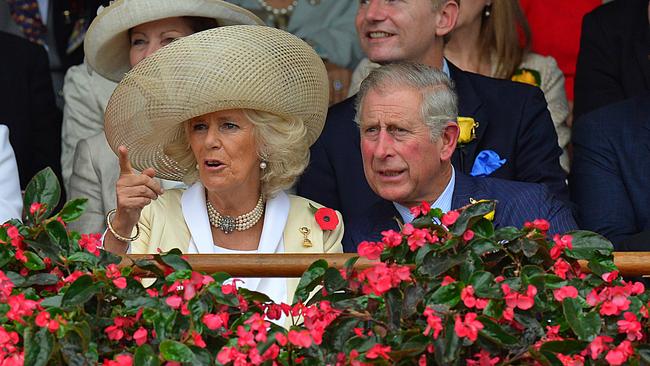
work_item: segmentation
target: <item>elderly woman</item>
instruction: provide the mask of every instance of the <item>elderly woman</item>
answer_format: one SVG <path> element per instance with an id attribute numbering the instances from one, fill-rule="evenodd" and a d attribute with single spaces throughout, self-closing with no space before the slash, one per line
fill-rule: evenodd
<path id="1" fill-rule="evenodd" d="M 236 253 L 341 252 L 342 222 L 339 214 L 325 208 L 315 215 L 318 204 L 303 198 L 285 194 L 282 190 L 291 186 L 307 165 L 310 146 L 321 132 L 328 104 L 328 80 L 323 62 L 307 43 L 284 31 L 262 26 L 231 26 L 204 31 L 177 41 L 141 62 L 120 82 L 107 107 L 105 129 L 109 144 L 120 157 L 120 177 L 117 182 L 117 208 L 107 215 L 108 230 L 104 240 L 105 248 L 116 253 L 153 253 L 178 248 L 187 253 Z M 255 279 L 245 287 L 267 293 L 276 301 L 287 301 L 297 285 L 297 280 Z M 163 190 L 155 180 L 154 176 L 174 180 L 182 180 L 191 186 L 187 189 Z"/>
<path id="2" fill-rule="evenodd" d="M 115 183 L 119 175 L 118 160 L 108 146 L 103 131 L 104 109 L 116 85 L 127 71 L 153 52 L 179 38 L 220 25 L 245 24 L 262 24 L 261 20 L 248 11 L 220 0 L 119 0 L 102 10 L 92 23 L 86 36 L 85 45 L 87 64 L 70 69 L 66 77 L 65 92 L 66 105 L 64 113 L 62 162 L 68 195 L 73 198 L 81 197 L 88 198 L 86 213 L 81 220 L 72 224 L 73 229 L 83 232 L 99 232 L 105 229 L 104 216 L 107 211 L 115 207 Z M 167 187 L 174 186 L 168 182 L 162 183 Z"/>

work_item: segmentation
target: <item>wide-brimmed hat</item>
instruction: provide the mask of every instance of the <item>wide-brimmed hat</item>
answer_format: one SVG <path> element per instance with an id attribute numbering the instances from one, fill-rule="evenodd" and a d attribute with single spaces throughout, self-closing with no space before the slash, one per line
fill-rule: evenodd
<path id="1" fill-rule="evenodd" d="M 266 26 L 241 25 L 211 29 L 182 38 L 161 49 L 138 64 L 120 82 L 109 101 L 105 115 L 105 133 L 110 146 L 117 153 L 118 146 L 125 145 L 128 149 L 131 162 L 135 169 L 141 170 L 151 167 L 156 169 L 158 178 L 182 180 L 188 171 L 163 152 L 166 146 L 182 142 L 187 143 L 183 122 L 206 113 L 230 109 L 250 109 L 268 112 L 284 118 L 300 118 L 306 127 L 306 141 L 311 145 L 319 136 L 323 127 L 328 105 L 329 88 L 326 70 L 321 59 L 307 43 L 290 33 Z"/>
<path id="2" fill-rule="evenodd" d="M 111 80 L 118 82 L 130 68 L 129 57 L 130 43 L 128 39 L 128 30 L 138 25 L 157 20 L 173 17 L 191 16 L 215 19 L 219 26 L 242 24 L 264 24 L 259 18 L 249 11 L 235 5 L 219 0 L 117 0 L 102 10 L 92 22 L 85 36 L 84 43 L 84 50 L 87 62 L 99 74 Z"/>

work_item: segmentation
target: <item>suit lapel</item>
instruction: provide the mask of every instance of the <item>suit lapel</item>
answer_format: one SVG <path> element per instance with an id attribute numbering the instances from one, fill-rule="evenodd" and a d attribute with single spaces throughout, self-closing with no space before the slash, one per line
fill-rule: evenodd
<path id="1" fill-rule="evenodd" d="M 451 78 L 454 82 L 458 97 L 459 111 L 459 116 L 473 118 L 479 125 L 476 131 L 476 138 L 472 141 L 462 146 L 458 146 L 452 158 L 452 162 L 462 173 L 469 174 L 473 165 L 473 159 L 477 154 L 476 150 L 485 133 L 489 122 L 486 110 L 482 104 L 482 101 L 468 77 L 466 72 L 461 70 L 447 60 Z"/>
<path id="2" fill-rule="evenodd" d="M 387 230 L 391 230 L 399 231 L 399 227 L 395 218 L 402 222 L 401 216 L 396 209 L 392 202 L 385 200 L 381 200 L 372 206 L 368 213 L 368 221 L 369 226 L 368 230 L 363 230 L 367 233 L 374 236 L 373 238 L 369 238 L 366 240 L 381 240 L 381 232 Z"/>

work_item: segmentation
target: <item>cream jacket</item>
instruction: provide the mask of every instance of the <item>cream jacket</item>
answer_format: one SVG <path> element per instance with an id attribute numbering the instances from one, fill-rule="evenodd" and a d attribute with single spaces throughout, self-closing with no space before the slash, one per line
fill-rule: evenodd
<path id="1" fill-rule="evenodd" d="M 139 223 L 140 235 L 138 239 L 130 244 L 130 252 L 135 254 L 164 252 L 177 248 L 186 253 L 197 253 L 208 254 L 217 252 L 214 246 L 206 209 L 204 188 L 199 182 L 186 190 L 176 189 L 169 190 L 142 210 Z M 277 196 L 267 201 L 262 234 L 258 253 L 314 253 L 315 259 L 319 253 L 342 253 L 341 241 L 344 229 L 341 215 L 337 212 L 339 224 L 333 231 L 323 231 L 316 221 L 309 205 L 319 208 L 322 206 L 310 200 L 280 192 Z M 286 299 L 270 298 L 290 304 L 300 278 L 291 278 L 286 280 Z M 310 231 L 309 238 L 313 245 L 312 247 L 303 247 L 304 236 L 299 229 L 306 226 Z M 254 282 L 260 279 L 248 279 Z"/>

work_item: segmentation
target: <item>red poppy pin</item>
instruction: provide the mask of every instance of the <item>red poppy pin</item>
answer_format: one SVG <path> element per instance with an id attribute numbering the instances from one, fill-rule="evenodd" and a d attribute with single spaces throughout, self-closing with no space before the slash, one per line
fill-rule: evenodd
<path id="1" fill-rule="evenodd" d="M 333 230 L 337 227 L 339 223 L 339 219 L 336 213 L 336 211 L 330 208 L 323 207 L 318 209 L 310 204 L 310 209 L 314 212 L 314 216 L 318 224 L 322 230 Z"/>

